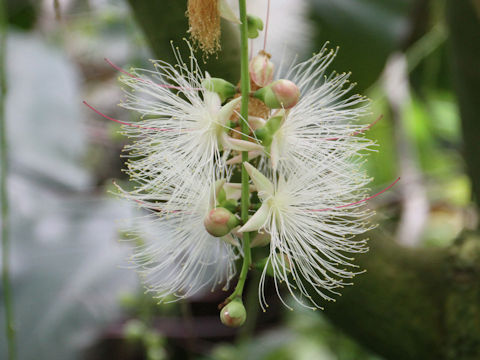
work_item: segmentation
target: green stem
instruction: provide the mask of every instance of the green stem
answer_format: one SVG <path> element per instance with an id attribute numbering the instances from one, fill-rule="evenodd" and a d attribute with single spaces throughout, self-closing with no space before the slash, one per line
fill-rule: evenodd
<path id="1" fill-rule="evenodd" d="M 15 331 L 13 323 L 13 309 L 9 271 L 9 250 L 10 246 L 9 239 L 9 208 L 7 182 L 8 160 L 8 154 L 6 130 L 5 109 L 5 102 L 7 89 L 5 68 L 6 46 L 7 29 L 6 8 L 4 0 L 0 0 L 0 186 L 2 247 L 2 282 L 5 306 L 6 332 L 8 347 L 8 359 L 12 360 L 16 359 L 15 336 Z"/>
<path id="2" fill-rule="evenodd" d="M 241 122 L 242 140 L 248 140 L 249 129 L 247 124 L 248 118 L 248 108 L 250 88 L 250 81 L 248 65 L 248 31 L 246 7 L 246 0 L 239 0 L 240 16 L 241 23 L 240 27 L 241 39 L 241 92 L 242 96 L 241 111 L 241 116 L 245 120 Z M 251 261 L 250 237 L 250 233 L 244 233 L 243 238 L 243 248 L 244 254 L 243 263 L 238 282 L 234 292 L 228 297 L 227 302 L 237 298 L 241 298 Z M 242 222 L 245 223 L 248 221 L 249 201 L 250 194 L 249 189 L 249 176 L 244 166 L 242 166 L 242 172 L 241 176 L 242 182 L 241 213 Z M 248 151 L 242 152 L 242 162 L 248 161 Z"/>

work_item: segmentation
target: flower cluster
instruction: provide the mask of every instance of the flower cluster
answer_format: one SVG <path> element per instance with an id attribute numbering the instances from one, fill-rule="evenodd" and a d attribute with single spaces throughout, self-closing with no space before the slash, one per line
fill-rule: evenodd
<path id="1" fill-rule="evenodd" d="M 173 49 L 178 62 L 174 65 L 153 60 L 153 70 L 133 69 L 129 72 L 119 68 L 127 97 L 120 105 L 141 115 L 138 121 L 130 123 L 110 118 L 91 107 L 97 113 L 122 124 L 124 134 L 133 140 L 127 147 L 128 165 L 127 172 L 136 188 L 121 193 L 146 211 L 148 215 L 138 222 L 134 230 L 142 244 L 133 255 L 133 260 L 148 287 L 159 299 L 184 298 L 204 290 L 222 286 L 227 290 L 236 273 L 236 259 L 250 259 L 251 248 L 268 256 L 256 264 L 262 271 L 258 297 L 264 310 L 268 305 L 265 290 L 267 275 L 271 275 L 280 300 L 287 306 L 280 292 L 282 286 L 301 304 L 312 309 L 321 308 L 320 299 L 329 300 L 357 273 L 351 254 L 368 251 L 366 241 L 357 237 L 372 227 L 368 222 L 373 213 L 364 206 L 369 179 L 360 167 L 374 143 L 363 136 L 368 127 L 358 121 L 368 113 L 368 99 L 353 92 L 348 74 L 326 73 L 337 52 L 325 47 L 306 62 L 290 66 L 286 71 L 277 71 L 268 53 L 262 51 L 249 62 L 250 93 L 240 92 L 237 86 L 203 72 L 190 47 L 190 55 L 185 62 L 178 49 Z M 223 323 L 238 326 L 244 321 L 245 312 L 236 290 L 221 313 Z M 248 116 L 239 114 L 243 96 L 249 98 Z M 251 184 L 234 182 L 242 171 L 248 173 Z M 264 27 L 260 20 L 250 17 L 254 34 Z M 246 195 L 251 213 L 240 217 Z M 217 16 L 228 13 L 222 0 Z"/>
<path id="2" fill-rule="evenodd" d="M 144 226 L 137 230 L 144 243 L 132 256 L 147 284 L 161 299 L 172 295 L 179 298 L 187 297 L 205 288 L 213 289 L 221 283 L 226 289 L 235 272 L 235 260 L 242 256 L 242 234 L 247 232 L 253 235 L 252 246 L 268 247 L 268 257 L 264 260 L 259 293 L 262 308 L 268 307 L 264 291 L 267 273 L 272 275 L 279 297 L 281 283 L 302 304 L 313 309 L 321 307 L 313 292 L 328 300 L 356 274 L 349 254 L 367 251 L 366 241 L 356 237 L 372 227 L 366 222 L 372 214 L 363 204 L 369 179 L 361 170 L 362 159 L 373 143 L 363 136 L 366 127 L 357 121 L 368 112 L 368 99 L 350 92 L 354 85 L 348 82 L 349 74 L 325 74 L 336 53 L 325 47 L 310 59 L 276 75 L 269 54 L 262 52 L 250 60 L 250 69 L 253 105 L 247 120 L 239 115 L 240 97 L 235 86 L 202 72 L 192 52 L 187 64 L 175 49 L 178 62 L 175 66 L 159 61 L 153 61 L 154 70 L 134 69 L 130 72 L 123 71 L 121 82 L 126 85 L 126 99 L 121 105 L 140 114 L 141 119 L 133 124 L 124 123 L 124 133 L 135 141 L 126 148 L 129 152 L 128 173 L 137 188 L 122 194 L 149 212 L 148 218 L 155 224 L 155 236 L 147 236 Z M 251 178 L 251 199 L 260 201 L 251 205 L 251 218 L 242 224 L 239 216 L 241 185 L 231 182 L 243 165 Z M 250 132 L 243 141 L 239 135 L 242 122 L 247 123 Z M 241 163 L 241 152 L 249 152 L 249 162 Z"/>

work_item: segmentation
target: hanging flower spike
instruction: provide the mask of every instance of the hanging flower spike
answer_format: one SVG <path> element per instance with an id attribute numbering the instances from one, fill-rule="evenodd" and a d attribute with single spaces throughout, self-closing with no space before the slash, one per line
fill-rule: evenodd
<path id="1" fill-rule="evenodd" d="M 211 235 L 204 226 L 204 219 L 208 216 L 212 206 L 212 198 L 215 199 L 218 188 L 217 184 L 210 185 L 207 177 L 195 177 L 191 176 L 182 184 L 187 187 L 189 196 L 182 198 L 176 197 L 173 202 L 161 203 L 144 200 L 141 196 L 136 193 L 122 192 L 125 197 L 136 202 L 150 213 L 147 218 L 138 219 L 134 232 L 138 237 L 138 241 L 145 243 L 136 249 L 132 258 L 143 281 L 154 296 L 162 300 L 172 296 L 178 299 L 187 298 L 206 288 L 213 291 L 218 285 L 223 284 L 224 289 L 228 289 L 230 280 L 235 276 L 235 269 L 234 262 L 237 258 L 238 249 L 230 244 L 239 240 L 232 234 L 225 239 Z M 176 210 L 170 210 L 174 206 Z"/>
<path id="2" fill-rule="evenodd" d="M 142 115 L 142 119 L 135 124 L 139 126 L 125 126 L 123 130 L 124 134 L 136 140 L 125 148 L 131 152 L 127 170 L 133 181 L 139 183 L 139 192 L 158 194 L 163 186 L 166 190 L 174 183 L 178 195 L 182 196 L 181 186 L 182 182 L 181 174 L 190 173 L 195 176 L 201 173 L 207 173 L 212 179 L 225 176 L 226 159 L 230 150 L 249 151 L 262 149 L 261 145 L 254 142 L 235 139 L 229 136 L 229 120 L 242 98 L 233 99 L 222 106 L 219 95 L 206 89 L 202 85 L 209 75 L 204 76 L 191 52 L 189 67 L 183 62 L 178 50 L 174 51 L 180 63 L 175 67 L 160 61 L 154 61 L 155 71 L 145 70 L 136 70 L 121 77 L 120 80 L 127 86 L 126 99 L 120 106 L 136 111 Z"/>
<path id="3" fill-rule="evenodd" d="M 301 304 L 312 309 L 321 307 L 311 298 L 313 290 L 326 300 L 332 300 L 331 294 L 338 294 L 336 289 L 348 284 L 356 273 L 344 267 L 354 267 L 352 259 L 347 257 L 345 253 L 359 253 L 367 251 L 366 240 L 354 240 L 354 237 L 372 228 L 365 222 L 373 213 L 362 207 L 362 203 L 355 203 L 365 197 L 363 189 L 370 179 L 364 177 L 353 178 L 329 171 L 327 162 L 324 167 L 310 170 L 297 169 L 278 175 L 278 181 L 271 181 L 250 164 L 243 163 L 258 191 L 262 204 L 260 208 L 238 232 L 264 231 L 270 235 L 270 254 L 262 275 L 259 291 L 261 305 L 264 310 L 267 305 L 263 291 L 268 267 L 272 270 L 277 293 L 287 307 L 280 294 L 279 284 L 284 283 L 293 297 Z"/>

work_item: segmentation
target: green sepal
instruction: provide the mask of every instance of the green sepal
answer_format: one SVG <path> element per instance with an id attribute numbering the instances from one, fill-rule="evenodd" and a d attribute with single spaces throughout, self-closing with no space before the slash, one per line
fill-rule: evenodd
<path id="1" fill-rule="evenodd" d="M 274 109 L 278 109 L 282 107 L 281 103 L 277 98 L 272 90 L 271 85 L 270 83 L 269 85 L 258 90 L 253 94 L 254 97 L 264 102 L 269 108 Z"/>
<path id="2" fill-rule="evenodd" d="M 231 199 L 230 199 L 222 202 L 220 206 L 227 209 L 228 210 L 233 213 L 235 213 L 237 209 L 238 205 L 238 204 L 237 200 Z"/>
<path id="3" fill-rule="evenodd" d="M 265 126 L 271 135 L 273 136 L 275 133 L 281 126 L 283 122 L 284 116 L 283 114 L 281 115 L 274 116 L 269 119 L 268 120 Z"/>
<path id="4" fill-rule="evenodd" d="M 267 122 L 264 127 L 259 129 L 254 132 L 256 137 L 261 140 L 264 147 L 268 149 L 272 143 L 273 139 L 273 135 L 279 130 L 283 122 L 284 114 L 281 115 L 273 116 Z"/>
<path id="5" fill-rule="evenodd" d="M 219 78 L 207 78 L 202 81 L 202 85 L 206 90 L 217 93 L 220 96 L 222 103 L 228 99 L 234 96 L 236 92 L 236 86 L 223 79 Z"/>
<path id="6" fill-rule="evenodd" d="M 219 206 L 221 207 L 225 207 L 222 204 L 227 200 L 226 195 L 226 193 L 224 189 L 222 188 L 216 195 L 217 204 L 221 205 Z"/>

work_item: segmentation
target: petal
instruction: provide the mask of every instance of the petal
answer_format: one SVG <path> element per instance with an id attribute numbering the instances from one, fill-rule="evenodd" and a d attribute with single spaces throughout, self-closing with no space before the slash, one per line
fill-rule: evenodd
<path id="1" fill-rule="evenodd" d="M 209 205 L 209 209 L 213 209 L 215 206 L 217 194 L 220 192 L 226 181 L 225 179 L 220 179 L 215 182 L 214 188 L 210 197 Z"/>
<path id="2" fill-rule="evenodd" d="M 218 112 L 221 107 L 221 101 L 220 97 L 217 93 L 210 91 L 205 91 L 204 94 L 204 102 L 210 114 L 214 114 Z"/>
<path id="3" fill-rule="evenodd" d="M 270 147 L 270 155 L 272 167 L 275 171 L 277 169 L 278 163 L 280 156 L 280 152 L 281 150 L 279 145 L 278 136 L 274 136 Z"/>
<path id="4" fill-rule="evenodd" d="M 224 189 L 226 193 L 226 198 L 229 199 L 234 199 L 236 200 L 240 199 L 242 190 L 242 184 L 238 183 L 227 183 L 224 185 Z M 249 187 L 249 191 L 251 192 L 255 191 L 255 187 L 250 185 Z"/>
<path id="5" fill-rule="evenodd" d="M 242 154 L 238 154 L 240 155 L 235 156 L 227 161 L 226 163 L 227 165 L 231 165 L 238 164 L 242 162 Z M 257 151 L 250 151 L 248 154 L 248 160 L 251 160 L 259 156 L 264 152 L 259 150 Z"/>
<path id="6" fill-rule="evenodd" d="M 266 122 L 263 118 L 254 116 L 249 116 L 248 118 L 248 122 L 253 131 L 261 128 L 265 126 Z"/>
<path id="7" fill-rule="evenodd" d="M 230 233 L 226 235 L 220 238 L 227 243 L 237 247 L 241 246 L 240 245 L 239 241 Z"/>
<path id="8" fill-rule="evenodd" d="M 271 235 L 268 233 L 264 232 L 262 233 L 258 233 L 254 238 L 250 245 L 251 248 L 257 247 L 261 247 L 265 246 L 269 244 L 271 240 Z"/>
<path id="9" fill-rule="evenodd" d="M 265 203 L 262 204 L 262 205 L 257 211 L 238 231 L 239 232 L 249 232 L 258 230 L 262 228 L 265 224 L 268 219 L 268 218 L 270 211 L 270 207 Z"/>
<path id="10" fill-rule="evenodd" d="M 274 186 L 272 182 L 266 178 L 263 174 L 250 164 L 248 162 L 244 162 L 244 165 L 249 175 L 257 189 L 259 197 L 263 200 L 268 197 L 274 195 Z"/>
<path id="11" fill-rule="evenodd" d="M 263 149 L 262 145 L 248 141 L 237 139 L 230 137 L 225 133 L 222 133 L 221 137 L 222 145 L 227 149 L 241 151 L 246 151 L 261 150 Z"/>
<path id="12" fill-rule="evenodd" d="M 227 124 L 231 117 L 235 109 L 239 104 L 241 101 L 241 96 L 230 101 L 223 106 L 218 113 L 217 117 L 217 121 L 220 125 L 224 126 Z"/>

